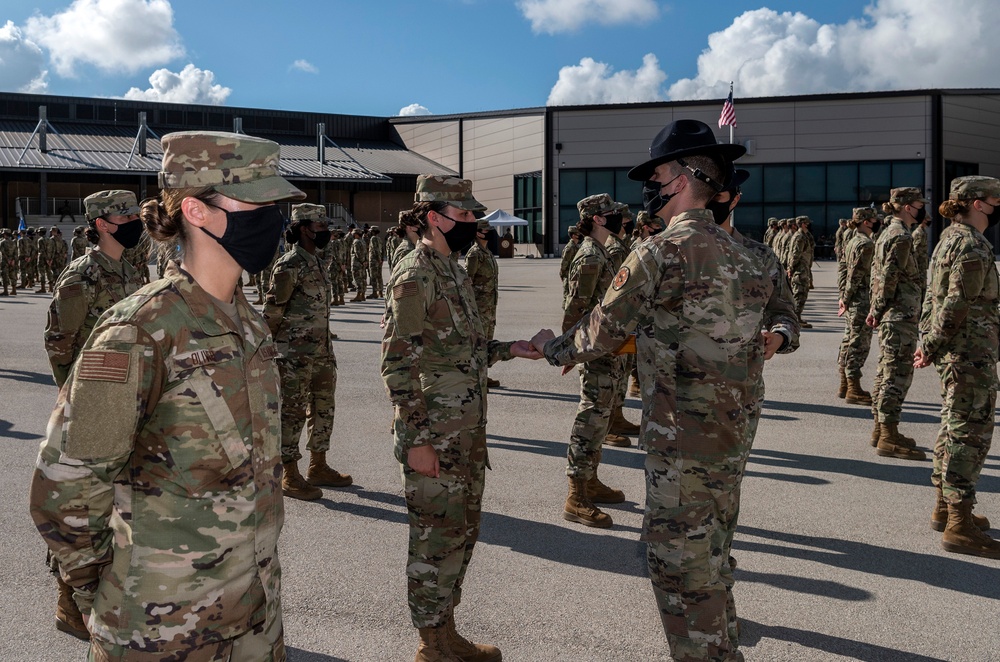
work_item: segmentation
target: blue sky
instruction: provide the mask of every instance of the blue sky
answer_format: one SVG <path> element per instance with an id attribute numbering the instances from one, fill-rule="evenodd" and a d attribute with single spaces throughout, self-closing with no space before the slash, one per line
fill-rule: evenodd
<path id="1" fill-rule="evenodd" d="M 8 0 L 0 11 L 0 89 L 84 96 L 120 97 L 369 115 L 395 115 L 407 106 L 437 114 L 562 104 L 724 97 L 731 79 L 737 80 L 737 96 L 931 87 L 998 87 L 991 65 L 1000 55 L 991 27 L 993 0 L 840 0 L 834 3 L 775 1 L 759 3 L 724 0 L 703 4 L 641 0 L 444 0 L 361 2 L 297 0 L 281 3 L 169 0 Z"/>

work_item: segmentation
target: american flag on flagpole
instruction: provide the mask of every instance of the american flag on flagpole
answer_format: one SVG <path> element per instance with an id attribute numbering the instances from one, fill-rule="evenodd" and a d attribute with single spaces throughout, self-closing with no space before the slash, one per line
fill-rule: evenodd
<path id="1" fill-rule="evenodd" d="M 733 83 L 731 83 L 729 94 L 723 106 L 718 123 L 718 127 L 729 126 L 736 127 L 737 125 L 735 111 L 733 103 Z"/>

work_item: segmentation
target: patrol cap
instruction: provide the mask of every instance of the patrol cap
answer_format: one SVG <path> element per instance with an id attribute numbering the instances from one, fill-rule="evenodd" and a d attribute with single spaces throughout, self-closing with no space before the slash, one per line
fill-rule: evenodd
<path id="1" fill-rule="evenodd" d="M 579 229 L 578 231 L 577 225 L 573 224 L 575 225 L 570 225 L 567 229 L 567 231 L 568 235 L 572 236 L 573 235 L 579 234 Z"/>
<path id="2" fill-rule="evenodd" d="M 778 220 L 776 217 L 773 217 L 769 218 L 767 223 L 769 228 L 770 227 L 776 227 L 778 224 Z"/>
<path id="3" fill-rule="evenodd" d="M 746 153 L 746 147 L 736 144 L 718 143 L 711 127 L 701 121 L 689 119 L 681 119 L 668 124 L 654 137 L 649 148 L 650 159 L 628 171 L 628 178 L 639 182 L 649 180 L 658 165 L 679 159 L 686 156 L 703 155 L 720 159 L 728 164 Z"/>
<path id="4" fill-rule="evenodd" d="M 491 227 L 489 221 L 483 218 L 477 220 L 477 232 L 482 232 L 489 231 Z"/>
<path id="5" fill-rule="evenodd" d="M 645 226 L 650 224 L 650 216 L 648 212 L 644 210 L 638 212 L 636 219 L 636 226 Z"/>
<path id="6" fill-rule="evenodd" d="M 85 214 L 88 221 L 92 221 L 104 215 L 129 216 L 140 213 L 136 196 L 133 192 L 125 190 L 106 190 L 92 194 L 84 199 Z"/>
<path id="7" fill-rule="evenodd" d="M 961 177 L 952 180 L 949 199 L 954 200 L 971 200 L 985 198 L 991 196 L 1000 196 L 1000 180 L 990 177 L 977 175 Z"/>
<path id="8" fill-rule="evenodd" d="M 471 180 L 435 175 L 419 175 L 416 183 L 415 202 L 443 202 L 454 207 L 470 211 L 481 211 L 487 208 L 473 197 Z"/>
<path id="9" fill-rule="evenodd" d="M 890 202 L 901 205 L 907 205 L 916 202 L 922 202 L 926 204 L 928 200 L 924 198 L 921 189 L 914 187 L 895 188 L 890 190 Z"/>
<path id="10" fill-rule="evenodd" d="M 160 189 L 173 189 L 210 187 L 221 195 L 244 202 L 260 204 L 290 198 L 304 200 L 305 194 L 278 174 L 280 147 L 273 141 L 241 134 L 207 131 L 186 131 L 167 134 L 161 140 L 163 151 L 162 166 L 158 176 Z"/>
<path id="11" fill-rule="evenodd" d="M 294 204 L 291 208 L 291 221 L 323 221 L 328 220 L 326 214 L 326 210 L 323 205 L 307 203 Z"/>
<path id="12" fill-rule="evenodd" d="M 799 216 L 795 218 L 795 222 L 798 224 L 804 224 L 808 225 L 812 223 L 811 222 L 808 216 Z"/>
<path id="13" fill-rule="evenodd" d="M 859 222 L 877 218 L 876 210 L 870 207 L 853 208 L 852 220 Z"/>
<path id="14" fill-rule="evenodd" d="M 577 202 L 577 206 L 581 219 L 590 218 L 595 215 L 602 216 L 620 211 L 619 205 L 606 193 L 602 193 L 589 196 Z"/>

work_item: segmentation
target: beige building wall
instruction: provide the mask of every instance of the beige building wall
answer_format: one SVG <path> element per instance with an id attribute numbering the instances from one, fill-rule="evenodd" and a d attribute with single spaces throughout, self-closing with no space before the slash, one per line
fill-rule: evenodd
<path id="1" fill-rule="evenodd" d="M 945 160 L 979 164 L 979 174 L 989 176 L 1000 177 L 1000 95 L 980 95 L 954 94 L 944 96 L 942 103 L 943 126 L 944 130 L 943 149 Z"/>
<path id="2" fill-rule="evenodd" d="M 460 120 L 449 120 L 447 121 L 431 121 L 415 123 L 399 123 L 394 125 L 404 145 L 409 149 L 446 167 L 458 172 L 460 168 L 459 147 L 459 134 Z"/>

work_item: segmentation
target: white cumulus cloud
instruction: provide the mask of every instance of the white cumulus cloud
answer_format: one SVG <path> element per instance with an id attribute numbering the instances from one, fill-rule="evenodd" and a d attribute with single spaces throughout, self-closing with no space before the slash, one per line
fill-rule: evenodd
<path id="1" fill-rule="evenodd" d="M 231 89 L 215 83 L 215 77 L 212 71 L 199 69 L 192 64 L 188 64 L 179 72 L 172 72 L 164 68 L 156 71 L 149 77 L 151 88 L 144 90 L 133 87 L 124 95 L 124 99 L 179 103 L 218 105 L 224 104 L 231 93 Z"/>
<path id="2" fill-rule="evenodd" d="M 319 70 L 316 66 L 304 59 L 299 59 L 294 61 L 290 67 L 291 69 L 295 69 L 307 73 L 318 74 Z"/>
<path id="3" fill-rule="evenodd" d="M 530 22 L 534 32 L 551 34 L 576 31 L 586 24 L 597 23 L 604 25 L 624 24 L 649 20 L 658 17 L 659 8 L 655 0 L 518 0 L 517 5 L 521 12 Z"/>
<path id="4" fill-rule="evenodd" d="M 169 0 L 74 0 L 67 9 L 51 16 L 33 16 L 25 24 L 25 33 L 35 42 L 49 51 L 53 67 L 60 76 L 73 77 L 79 64 L 90 64 L 106 72 L 135 72 L 147 67 L 164 64 L 185 54 L 179 35 L 173 27 L 173 11 Z"/>
<path id="5" fill-rule="evenodd" d="M 591 58 L 583 58 L 578 65 L 566 66 L 560 70 L 558 80 L 553 87 L 547 101 L 547 105 L 599 104 L 655 101 L 664 99 L 663 84 L 667 77 L 660 67 L 657 57 L 651 53 L 644 56 L 642 65 L 636 71 L 626 70 L 615 72 L 612 67 L 605 63 L 596 61 Z"/>
<path id="6" fill-rule="evenodd" d="M 673 83 L 668 92 L 670 99 L 704 99 L 725 97 L 731 80 L 735 82 L 737 97 L 945 87 L 997 87 L 996 63 L 1000 57 L 1000 42 L 990 24 L 996 8 L 995 0 L 954 0 L 944 3 L 934 0 L 877 0 L 865 10 L 865 16 L 839 24 L 821 24 L 802 12 L 776 12 L 767 8 L 744 12 L 727 29 L 710 35 L 707 48 L 698 58 L 698 76 Z"/>
<path id="7" fill-rule="evenodd" d="M 413 103 L 400 109 L 398 116 L 416 116 L 431 115 L 432 113 L 429 109 L 417 103 Z"/>
<path id="8" fill-rule="evenodd" d="M 8 20 L 0 29 L 0 90 L 34 93 L 46 92 L 47 86 L 47 71 L 45 67 L 46 59 L 41 47 L 26 37 L 20 29 Z"/>

